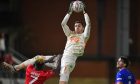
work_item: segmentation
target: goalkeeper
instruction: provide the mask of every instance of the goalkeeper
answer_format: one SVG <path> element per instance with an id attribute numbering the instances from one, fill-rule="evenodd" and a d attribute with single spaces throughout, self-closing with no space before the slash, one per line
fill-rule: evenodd
<path id="1" fill-rule="evenodd" d="M 65 47 L 61 61 L 61 65 L 60 76 L 59 84 L 67 84 L 69 79 L 70 74 L 73 70 L 75 66 L 77 58 L 83 55 L 86 44 L 90 36 L 90 30 L 91 28 L 90 19 L 88 15 L 85 11 L 85 7 L 83 10 L 83 14 L 85 19 L 86 26 L 84 27 L 82 23 L 80 21 L 76 21 L 74 25 L 75 31 L 71 31 L 68 25 L 67 24 L 67 23 L 69 19 L 72 14 L 73 10 L 72 9 L 73 1 L 70 5 L 68 13 L 66 15 L 63 20 L 61 24 L 62 26 L 62 28 L 67 38 L 66 46 Z"/>

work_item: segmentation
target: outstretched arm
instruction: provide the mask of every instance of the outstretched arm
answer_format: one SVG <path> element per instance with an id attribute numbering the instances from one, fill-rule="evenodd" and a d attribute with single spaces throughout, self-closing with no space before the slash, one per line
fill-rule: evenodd
<path id="1" fill-rule="evenodd" d="M 71 2 L 70 5 L 68 12 L 62 21 L 61 25 L 66 36 L 70 36 L 68 35 L 72 32 L 69 28 L 67 24 L 68 20 L 69 20 L 70 16 L 71 15 L 73 11 L 72 10 L 72 6 L 73 2 Z"/>
<path id="2" fill-rule="evenodd" d="M 70 14 L 66 14 L 66 15 L 63 20 L 61 24 L 61 25 L 66 36 L 70 36 L 69 35 L 71 31 L 68 26 L 67 23 L 70 17 Z"/>
<path id="3" fill-rule="evenodd" d="M 10 72 L 15 72 L 15 71 L 18 71 L 27 67 L 28 65 L 33 64 L 35 63 L 36 60 L 43 59 L 45 61 L 45 64 L 47 62 L 49 65 L 46 64 L 46 66 L 50 67 L 50 68 L 55 68 L 57 65 L 54 65 L 55 63 L 52 62 L 58 62 L 54 60 L 58 56 L 54 56 L 54 55 L 47 55 L 48 56 L 38 55 L 32 58 L 25 61 L 20 64 L 16 65 L 13 66 L 13 65 L 9 64 L 5 62 L 3 62 L 0 64 L 0 67 L 2 67 L 2 69 L 3 69 Z M 57 64 L 57 63 L 56 64 Z"/>
<path id="4" fill-rule="evenodd" d="M 54 56 L 48 56 L 38 55 L 34 57 L 25 61 L 20 64 L 14 66 L 15 70 L 17 71 L 21 69 L 26 68 L 28 65 L 33 64 L 34 64 L 37 59 L 44 59 L 46 61 L 53 57 Z"/>
<path id="5" fill-rule="evenodd" d="M 84 32 L 84 36 L 86 39 L 87 40 L 88 40 L 90 36 L 91 24 L 90 19 L 88 15 L 85 11 L 84 9 L 83 12 L 85 20 L 86 25 L 85 28 Z"/>

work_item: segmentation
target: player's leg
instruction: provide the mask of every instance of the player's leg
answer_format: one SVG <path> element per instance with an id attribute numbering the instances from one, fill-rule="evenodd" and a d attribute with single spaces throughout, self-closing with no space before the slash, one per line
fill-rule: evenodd
<path id="1" fill-rule="evenodd" d="M 76 56 L 72 57 L 74 56 L 70 56 L 66 57 L 68 56 L 63 56 L 61 60 L 61 66 L 60 73 L 60 77 L 59 84 L 67 84 L 69 79 L 70 74 L 73 70 L 75 66 L 75 62 L 77 58 Z"/>
<path id="2" fill-rule="evenodd" d="M 25 61 L 20 64 L 14 66 L 14 67 L 17 71 L 21 69 L 26 68 L 28 65 L 33 64 L 34 64 L 37 59 L 42 59 L 46 61 L 50 60 L 53 56 L 50 55 L 46 56 L 40 55 L 38 55 L 34 57 Z"/>
<path id="3" fill-rule="evenodd" d="M 75 66 L 75 64 L 67 64 L 69 65 L 61 66 L 60 75 L 60 80 L 59 84 L 67 84 L 69 79 L 70 74 L 73 70 Z"/>
<path id="4" fill-rule="evenodd" d="M 52 57 L 54 56 L 46 56 L 38 55 L 34 57 L 23 62 L 17 65 L 15 65 L 13 66 L 5 62 L 2 63 L 3 69 L 7 70 L 12 72 L 17 71 L 21 69 L 25 68 L 30 64 L 31 64 L 35 63 L 36 59 L 41 58 L 47 60 L 48 60 Z"/>

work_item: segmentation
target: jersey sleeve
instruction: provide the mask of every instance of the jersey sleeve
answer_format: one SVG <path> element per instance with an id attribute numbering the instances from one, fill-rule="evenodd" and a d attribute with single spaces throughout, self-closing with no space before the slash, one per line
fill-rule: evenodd
<path id="1" fill-rule="evenodd" d="M 91 24 L 90 19 L 87 13 L 85 13 L 84 16 L 86 25 L 85 28 L 84 32 L 84 36 L 86 39 L 87 40 L 88 40 L 90 36 Z"/>
<path id="2" fill-rule="evenodd" d="M 116 83 L 119 82 L 123 82 L 123 79 L 122 74 L 118 73 L 117 72 L 116 79 Z"/>
<path id="3" fill-rule="evenodd" d="M 61 24 L 63 30 L 66 36 L 69 36 L 71 32 L 72 32 L 67 24 L 68 21 L 70 17 L 70 14 L 66 14 L 66 15 L 63 20 Z"/>

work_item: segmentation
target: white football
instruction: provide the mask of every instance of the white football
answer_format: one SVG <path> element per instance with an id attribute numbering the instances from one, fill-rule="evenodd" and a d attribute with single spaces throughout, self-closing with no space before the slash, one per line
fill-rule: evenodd
<path id="1" fill-rule="evenodd" d="M 78 13 L 82 11 L 84 9 L 84 5 L 82 1 L 77 1 L 79 0 L 75 1 L 74 0 L 72 7 L 73 11 Z"/>

